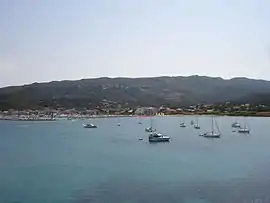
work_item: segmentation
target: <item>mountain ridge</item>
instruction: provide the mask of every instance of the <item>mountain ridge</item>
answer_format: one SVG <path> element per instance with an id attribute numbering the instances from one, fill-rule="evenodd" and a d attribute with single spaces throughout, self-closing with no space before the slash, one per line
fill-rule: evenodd
<path id="1" fill-rule="evenodd" d="M 111 101 L 111 103 L 120 104 L 125 107 L 146 106 L 154 106 L 165 105 L 174 107 L 202 103 L 215 103 L 227 101 L 238 101 L 242 98 L 250 98 L 252 101 L 252 95 L 256 95 L 270 94 L 270 81 L 251 79 L 243 77 L 238 77 L 230 79 L 224 79 L 220 77 L 213 77 L 193 75 L 191 76 L 170 76 L 148 77 L 131 78 L 125 77 L 117 77 L 113 78 L 107 77 L 103 77 L 90 79 L 70 80 L 54 81 L 43 83 L 35 83 L 19 86 L 11 86 L 0 88 L 0 109 L 17 108 L 35 108 L 50 107 L 57 108 L 61 107 L 66 108 L 93 108 L 104 105 L 103 100 Z M 261 98 L 268 98 L 266 95 Z"/>

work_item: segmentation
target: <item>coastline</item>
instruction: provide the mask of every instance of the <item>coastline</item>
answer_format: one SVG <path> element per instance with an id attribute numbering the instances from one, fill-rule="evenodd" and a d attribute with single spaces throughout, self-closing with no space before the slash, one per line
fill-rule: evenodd
<path id="1" fill-rule="evenodd" d="M 0 120 L 3 121 L 40 121 L 38 122 L 46 121 L 53 122 L 51 121 L 68 120 L 83 120 L 99 118 L 111 118 L 120 117 L 124 118 L 129 117 L 142 117 L 158 116 L 156 117 L 165 116 L 215 116 L 222 116 L 243 117 L 270 117 L 270 112 L 236 112 L 232 113 L 210 112 L 191 113 L 185 112 L 183 113 L 174 114 L 162 115 L 99 115 L 82 117 L 78 116 L 71 117 L 67 115 L 65 116 L 57 116 L 53 118 L 49 117 L 45 117 L 29 118 L 24 117 L 20 118 L 12 116 L 6 116 L 0 115 Z"/>

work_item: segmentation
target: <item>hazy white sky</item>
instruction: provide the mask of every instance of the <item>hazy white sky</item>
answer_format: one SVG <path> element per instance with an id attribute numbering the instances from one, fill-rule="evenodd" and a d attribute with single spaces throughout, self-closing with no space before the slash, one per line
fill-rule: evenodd
<path id="1" fill-rule="evenodd" d="M 89 78 L 104 76 L 126 76 L 131 77 L 169 75 L 201 75 L 218 76 L 226 78 L 241 76 L 255 78 L 270 79 L 270 0 L 265 0 L 0 0 L 0 86 L 12 85 L 53 80 Z"/>

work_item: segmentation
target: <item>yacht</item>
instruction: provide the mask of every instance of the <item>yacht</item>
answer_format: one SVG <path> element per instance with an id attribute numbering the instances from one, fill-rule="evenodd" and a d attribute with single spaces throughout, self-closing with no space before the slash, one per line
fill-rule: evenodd
<path id="1" fill-rule="evenodd" d="M 250 129 L 246 128 L 241 128 L 237 131 L 240 133 L 245 133 L 249 134 L 250 133 Z"/>
<path id="2" fill-rule="evenodd" d="M 186 127 L 186 125 L 183 121 L 181 124 L 180 122 L 180 127 Z"/>
<path id="3" fill-rule="evenodd" d="M 97 128 L 97 126 L 93 124 L 83 124 L 83 127 L 86 128 Z"/>
<path id="4" fill-rule="evenodd" d="M 147 132 L 155 132 L 155 129 L 153 127 L 153 121 L 151 116 L 150 121 L 150 127 L 148 127 L 144 130 Z"/>
<path id="5" fill-rule="evenodd" d="M 148 127 L 144 130 L 147 132 L 154 132 L 156 130 L 152 128 L 154 127 Z"/>
<path id="6" fill-rule="evenodd" d="M 153 132 L 149 135 L 149 142 L 168 142 L 170 141 L 170 137 L 168 136 L 162 135 L 161 133 Z"/>
<path id="7" fill-rule="evenodd" d="M 241 128 L 240 124 L 238 122 L 234 122 L 233 124 L 232 122 L 232 128 Z"/>
<path id="8" fill-rule="evenodd" d="M 118 116 L 117 119 L 117 126 L 121 126 L 120 120 Z"/>
<path id="9" fill-rule="evenodd" d="M 198 117 L 196 117 L 196 124 L 194 126 L 195 129 L 200 129 L 200 127 L 198 123 Z"/>
<path id="10" fill-rule="evenodd" d="M 247 125 L 246 119 L 245 118 L 245 123 L 243 128 L 241 127 L 239 128 L 238 133 L 244 133 L 249 134 L 250 132 L 250 130 Z"/>
<path id="11" fill-rule="evenodd" d="M 204 132 L 203 137 L 208 138 L 220 138 L 220 134 L 216 132 L 207 132 L 209 133 L 205 133 Z"/>
<path id="12" fill-rule="evenodd" d="M 220 132 L 219 128 L 216 122 L 215 120 L 214 122 L 214 118 L 212 115 L 212 130 L 211 132 L 207 132 L 203 134 L 200 134 L 200 136 L 202 136 L 206 138 L 220 138 L 221 135 Z M 216 125 L 216 130 L 215 128 Z"/>

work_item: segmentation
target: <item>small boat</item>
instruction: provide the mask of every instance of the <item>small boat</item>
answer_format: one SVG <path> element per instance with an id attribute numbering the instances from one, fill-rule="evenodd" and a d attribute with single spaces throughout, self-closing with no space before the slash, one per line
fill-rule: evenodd
<path id="1" fill-rule="evenodd" d="M 232 122 L 232 128 L 241 128 L 241 126 L 238 122 L 234 122 L 233 124 Z"/>
<path id="2" fill-rule="evenodd" d="M 139 138 L 139 140 L 143 140 L 143 138 Z"/>
<path id="3" fill-rule="evenodd" d="M 141 120 L 140 122 L 139 120 L 138 124 L 142 124 Z"/>
<path id="4" fill-rule="evenodd" d="M 180 122 L 180 127 L 186 127 L 186 125 L 183 121 L 181 124 Z"/>
<path id="5" fill-rule="evenodd" d="M 144 130 L 147 132 L 154 132 L 156 130 L 151 127 L 148 127 Z"/>
<path id="6" fill-rule="evenodd" d="M 93 124 L 83 124 L 83 127 L 86 128 L 97 128 L 97 126 Z"/>
<path id="7" fill-rule="evenodd" d="M 161 133 L 153 132 L 149 135 L 149 142 L 168 142 L 170 141 L 170 137 L 168 136 L 162 135 Z"/>
<path id="8" fill-rule="evenodd" d="M 119 123 L 117 123 L 117 126 L 121 126 L 121 124 Z"/>

